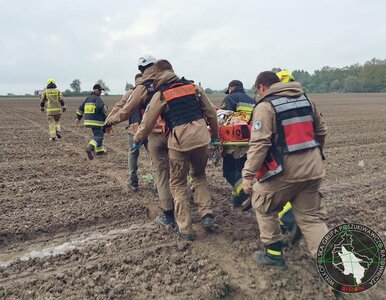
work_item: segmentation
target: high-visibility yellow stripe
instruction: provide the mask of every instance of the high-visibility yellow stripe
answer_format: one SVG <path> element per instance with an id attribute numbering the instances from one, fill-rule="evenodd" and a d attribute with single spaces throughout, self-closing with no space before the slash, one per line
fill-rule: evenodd
<path id="1" fill-rule="evenodd" d="M 289 202 L 287 202 L 285 206 L 283 208 L 278 214 L 279 218 L 281 219 L 292 207 L 291 203 Z"/>
<path id="2" fill-rule="evenodd" d="M 236 108 L 236 111 L 251 112 L 253 111 L 253 108 L 251 107 L 243 106 L 239 105 L 241 106 L 238 105 Z"/>
<path id="3" fill-rule="evenodd" d="M 61 111 L 61 108 L 46 108 L 46 111 L 49 112 L 57 111 Z"/>
<path id="4" fill-rule="evenodd" d="M 87 114 L 94 114 L 96 110 L 96 105 L 93 103 L 86 103 L 84 107 L 84 113 Z"/>
<path id="5" fill-rule="evenodd" d="M 275 256 L 280 256 L 282 254 L 281 251 L 276 251 L 271 249 L 267 249 L 267 253 L 268 253 Z"/>
<path id="6" fill-rule="evenodd" d="M 76 113 L 78 115 L 83 116 L 83 112 L 82 112 L 79 110 L 77 110 Z"/>
<path id="7" fill-rule="evenodd" d="M 237 195 L 241 195 L 240 194 L 243 189 L 243 186 L 241 182 L 236 188 L 236 191 Z"/>
<path id="8" fill-rule="evenodd" d="M 96 150 L 97 153 L 101 152 L 105 152 L 105 151 L 104 147 L 97 147 Z"/>
<path id="9" fill-rule="evenodd" d="M 93 126 L 103 127 L 104 123 L 105 122 L 95 121 L 85 120 L 84 123 L 84 125 Z"/>
<path id="10" fill-rule="evenodd" d="M 92 140 L 88 143 L 91 145 L 95 148 L 97 148 L 97 142 L 94 140 Z"/>

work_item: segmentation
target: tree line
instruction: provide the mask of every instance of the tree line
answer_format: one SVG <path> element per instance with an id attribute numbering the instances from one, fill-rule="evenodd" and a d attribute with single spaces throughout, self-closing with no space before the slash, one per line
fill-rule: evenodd
<path id="1" fill-rule="evenodd" d="M 63 96 L 86 96 L 90 94 L 92 92 L 90 91 L 82 91 L 81 88 L 81 81 L 78 79 L 74 79 L 70 84 L 70 89 L 65 89 L 67 90 L 63 91 Z M 108 93 L 110 90 L 109 88 L 102 79 L 99 79 L 96 83 L 101 85 L 105 90 L 105 94 L 109 95 L 108 94 Z"/>
<path id="2" fill-rule="evenodd" d="M 315 70 L 312 74 L 304 70 L 293 70 L 292 73 L 295 79 L 301 83 L 305 91 L 311 93 L 329 93 L 333 92 L 344 93 L 355 93 L 360 92 L 367 93 L 374 92 L 372 93 L 386 92 L 386 59 L 383 60 L 374 58 L 362 65 L 356 64 L 340 68 L 325 66 L 319 70 Z M 87 95 L 92 91 L 81 91 L 81 83 L 79 79 L 74 79 L 70 85 L 71 89 L 67 89 L 63 92 L 64 96 L 82 96 Z M 208 94 L 219 93 L 223 93 L 225 90 L 215 90 L 207 87 L 204 91 Z M 101 78 L 98 82 L 105 90 L 106 95 L 110 90 Z M 245 89 L 247 93 L 254 94 L 256 90 L 255 85 L 249 89 Z M 126 82 L 125 89 L 126 91 L 134 86 L 130 83 Z M 282 70 L 282 68 L 276 67 L 271 70 L 277 72 Z"/>
<path id="3" fill-rule="evenodd" d="M 362 65 L 356 64 L 342 68 L 335 68 L 326 66 L 310 75 L 307 71 L 301 70 L 294 70 L 292 73 L 296 80 L 300 82 L 307 92 L 321 93 L 336 92 L 355 92 L 373 93 L 386 92 L 386 59 L 384 60 L 373 58 Z"/>
<path id="4" fill-rule="evenodd" d="M 362 65 L 358 64 L 355 64 L 341 68 L 338 68 L 326 66 L 316 71 L 312 74 L 304 70 L 295 70 L 291 72 L 296 80 L 300 82 L 306 92 L 313 93 L 329 93 L 333 92 L 344 93 L 373 93 L 386 92 L 386 59 L 384 60 L 373 58 Z M 209 94 L 218 93 L 223 93 L 224 90 L 213 90 L 208 88 L 204 91 Z M 255 85 L 245 91 L 250 94 L 254 94 L 256 90 Z M 272 71 L 277 72 L 282 70 L 282 68 L 273 68 Z"/>

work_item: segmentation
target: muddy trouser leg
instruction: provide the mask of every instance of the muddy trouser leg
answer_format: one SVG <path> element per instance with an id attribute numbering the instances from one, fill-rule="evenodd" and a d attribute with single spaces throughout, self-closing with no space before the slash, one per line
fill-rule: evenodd
<path id="1" fill-rule="evenodd" d="M 191 209 L 190 202 L 188 198 L 187 189 L 187 176 L 189 172 L 190 160 L 191 151 L 183 152 L 179 152 L 171 149 L 169 150 L 170 158 L 170 187 L 174 200 L 174 209 L 176 221 L 180 232 L 185 235 L 186 234 L 192 234 L 191 215 Z"/>
<path id="2" fill-rule="evenodd" d="M 61 114 L 58 114 L 53 116 L 56 123 L 55 133 L 55 135 L 58 130 L 60 133 L 61 129 L 60 120 Z"/>
<path id="3" fill-rule="evenodd" d="M 50 115 L 47 116 L 47 117 L 49 128 L 49 134 L 50 138 L 56 138 L 56 122 L 54 116 Z"/>
<path id="4" fill-rule="evenodd" d="M 160 201 L 160 207 L 164 212 L 173 209 L 173 197 L 170 190 L 170 185 L 169 180 L 170 176 L 169 151 L 167 145 L 167 138 L 162 134 L 150 134 L 148 138 L 148 150 L 152 160 L 154 170 L 155 180 L 157 187 L 158 194 Z"/>
<path id="5" fill-rule="evenodd" d="M 213 214 L 211 206 L 211 199 L 210 194 L 208 190 L 207 180 L 205 171 L 207 163 L 208 155 L 208 146 L 197 148 L 190 151 L 191 153 L 189 158 L 190 162 L 190 176 L 192 177 L 194 189 L 194 201 L 197 206 L 199 215 L 203 217 L 208 214 Z"/>
<path id="6" fill-rule="evenodd" d="M 101 127 L 92 127 L 92 129 L 94 136 L 93 140 L 94 140 L 96 144 L 95 149 L 96 153 L 105 152 L 105 150 L 103 146 L 103 142 L 104 136 L 103 128 Z"/>
<path id="7" fill-rule="evenodd" d="M 307 181 L 302 183 L 302 189 L 291 202 L 296 220 L 308 244 L 308 247 L 313 257 L 316 255 L 319 244 L 323 237 L 328 231 L 328 229 L 324 220 L 326 215 L 324 210 L 321 205 L 321 199 L 319 191 L 321 179 Z"/>
<path id="8" fill-rule="evenodd" d="M 264 245 L 269 245 L 281 241 L 283 239 L 278 212 L 279 213 L 287 202 L 289 197 L 293 197 L 300 189 L 300 184 L 296 183 L 289 183 L 283 182 L 276 178 L 266 182 L 260 183 L 255 183 L 253 187 L 252 204 L 255 210 L 260 232 L 260 239 Z"/>
<path id="9" fill-rule="evenodd" d="M 129 184 L 132 186 L 138 186 L 138 178 L 137 174 L 138 168 L 138 159 L 140 151 L 139 149 L 133 149 L 133 134 L 129 133 L 128 136 L 129 150 L 128 155 L 128 159 L 129 171 L 130 175 Z"/>

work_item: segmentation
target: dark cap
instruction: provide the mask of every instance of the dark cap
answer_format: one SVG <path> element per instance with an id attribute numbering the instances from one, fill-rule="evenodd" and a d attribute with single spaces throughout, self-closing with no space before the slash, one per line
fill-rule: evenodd
<path id="1" fill-rule="evenodd" d="M 100 84 L 96 84 L 93 86 L 93 90 L 97 89 L 98 90 L 105 90 Z"/>
<path id="2" fill-rule="evenodd" d="M 225 94 L 229 94 L 229 88 L 234 86 L 237 87 L 243 87 L 243 85 L 241 81 L 237 80 L 232 80 L 228 85 L 228 87 L 225 92 Z"/>

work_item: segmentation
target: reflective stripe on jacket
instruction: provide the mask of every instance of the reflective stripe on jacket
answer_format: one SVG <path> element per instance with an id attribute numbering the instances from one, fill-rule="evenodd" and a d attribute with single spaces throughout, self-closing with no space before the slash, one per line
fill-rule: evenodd
<path id="1" fill-rule="evenodd" d="M 88 127 L 101 127 L 105 124 L 105 120 L 107 115 L 108 107 L 104 103 L 100 96 L 98 96 L 93 93 L 88 97 L 87 97 L 83 103 L 79 107 L 76 113 L 78 118 L 79 119 L 84 118 L 84 125 Z"/>

